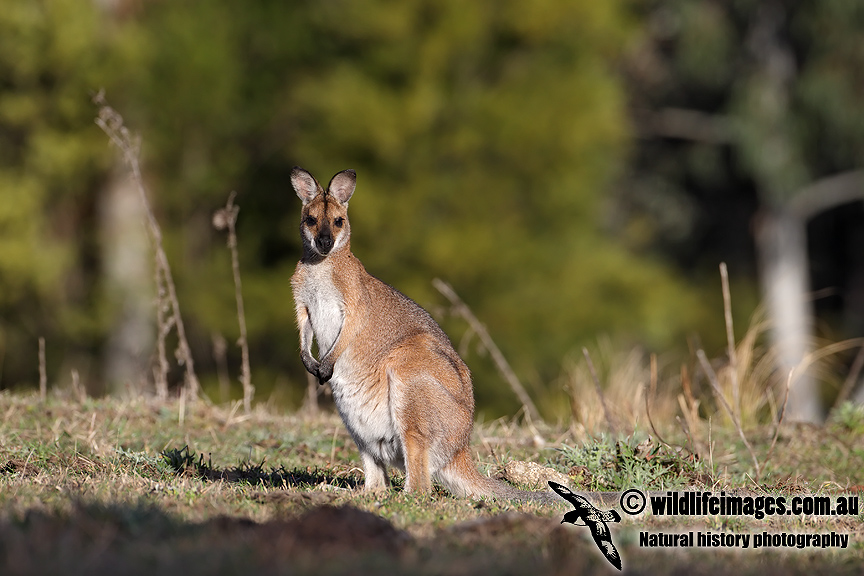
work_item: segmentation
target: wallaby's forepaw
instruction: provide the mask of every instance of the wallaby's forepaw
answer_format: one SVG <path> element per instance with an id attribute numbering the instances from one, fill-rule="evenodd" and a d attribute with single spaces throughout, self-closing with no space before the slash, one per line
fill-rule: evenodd
<path id="1" fill-rule="evenodd" d="M 327 362 L 323 362 L 318 365 L 317 370 L 317 374 L 314 374 L 317 376 L 320 386 L 326 383 L 332 378 L 333 370 L 333 364 Z"/>
<path id="2" fill-rule="evenodd" d="M 303 363 L 306 370 L 311 374 L 320 380 L 319 372 L 320 366 L 319 362 L 310 354 L 305 352 L 301 354 L 301 359 Z"/>

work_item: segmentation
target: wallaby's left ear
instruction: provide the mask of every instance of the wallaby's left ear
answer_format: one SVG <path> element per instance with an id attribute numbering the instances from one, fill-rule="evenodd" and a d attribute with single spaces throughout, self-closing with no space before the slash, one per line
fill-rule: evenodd
<path id="1" fill-rule="evenodd" d="M 336 200 L 342 204 L 347 204 L 355 189 L 356 183 L 356 174 L 353 169 L 349 169 L 337 173 L 331 180 L 328 186 L 328 191 Z"/>

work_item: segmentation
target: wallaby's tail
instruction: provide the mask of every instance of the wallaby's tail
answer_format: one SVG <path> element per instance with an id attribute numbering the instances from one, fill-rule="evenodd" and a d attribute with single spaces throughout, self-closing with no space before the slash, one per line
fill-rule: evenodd
<path id="1" fill-rule="evenodd" d="M 438 472 L 437 477 L 452 494 L 460 496 L 470 496 L 491 497 L 515 500 L 523 502 L 532 501 L 544 504 L 564 504 L 565 502 L 552 491 L 541 491 L 533 492 L 518 489 L 498 480 L 482 476 L 477 470 L 468 451 L 467 447 L 456 454 L 452 461 Z"/>

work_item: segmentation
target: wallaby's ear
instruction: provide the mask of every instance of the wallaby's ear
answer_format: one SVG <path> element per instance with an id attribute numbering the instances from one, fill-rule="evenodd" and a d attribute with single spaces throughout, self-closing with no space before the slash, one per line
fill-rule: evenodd
<path id="1" fill-rule="evenodd" d="M 292 170 L 290 177 L 291 183 L 297 195 L 301 199 L 304 206 L 314 199 L 321 190 L 320 186 L 313 176 L 305 170 L 299 167 L 295 166 Z"/>
<path id="2" fill-rule="evenodd" d="M 347 204 L 355 189 L 356 183 L 356 171 L 349 169 L 337 173 L 331 180 L 328 186 L 328 191 L 336 200 L 342 204 Z"/>

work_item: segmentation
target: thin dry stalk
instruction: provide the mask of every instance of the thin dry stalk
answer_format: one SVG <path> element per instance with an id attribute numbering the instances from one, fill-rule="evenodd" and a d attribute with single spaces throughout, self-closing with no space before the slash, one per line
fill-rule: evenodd
<path id="1" fill-rule="evenodd" d="M 71 369 L 72 388 L 73 394 L 77 397 L 78 401 L 83 404 L 86 400 L 87 396 L 86 388 L 82 386 L 81 387 L 79 374 L 76 369 Z"/>
<path id="2" fill-rule="evenodd" d="M 168 400 L 168 373 L 170 369 L 170 364 L 167 358 L 165 342 L 175 323 L 174 315 L 168 315 L 170 308 L 166 295 L 161 267 L 157 259 L 154 273 L 157 289 L 156 309 L 157 321 L 157 344 L 158 368 L 154 366 L 154 382 L 157 399 L 163 402 Z"/>
<path id="3" fill-rule="evenodd" d="M 701 449 L 701 438 L 696 438 L 696 434 L 700 432 L 699 404 L 693 396 L 689 374 L 686 365 L 682 365 L 680 375 L 682 385 L 683 393 L 677 396 L 679 406 L 684 417 L 681 421 L 681 426 L 687 438 L 691 453 L 698 449 Z"/>
<path id="4" fill-rule="evenodd" d="M 731 295 L 729 286 L 728 273 L 726 263 L 724 262 L 720 264 L 720 270 L 724 308 L 724 315 L 727 334 L 727 341 L 732 385 L 733 399 L 733 406 L 736 416 L 740 421 L 740 387 L 738 375 L 738 368 L 737 353 L 735 344 L 731 303 Z"/>
<path id="5" fill-rule="evenodd" d="M 234 285 L 240 335 L 238 343 L 241 349 L 242 358 L 241 375 L 240 379 L 243 387 L 244 395 L 244 409 L 247 414 L 251 411 L 251 403 L 254 396 L 254 386 L 252 386 L 244 306 L 242 294 L 242 283 L 240 274 L 235 223 L 240 207 L 233 204 L 237 192 L 231 192 L 225 208 L 218 210 L 213 216 L 213 225 L 218 230 L 228 229 L 227 245 L 231 254 Z"/>
<path id="6" fill-rule="evenodd" d="M 329 462 L 331 467 L 335 463 L 336 441 L 339 429 L 337 426 L 334 431 L 331 443 L 331 447 L 330 458 Z"/>
<path id="7" fill-rule="evenodd" d="M 47 392 L 47 377 L 46 364 L 45 341 L 43 337 L 40 337 L 38 341 L 39 347 L 38 357 L 39 369 L 39 380 L 40 398 L 43 402 L 46 400 Z"/>
<path id="8" fill-rule="evenodd" d="M 656 354 L 652 353 L 650 357 L 650 380 L 649 389 L 645 396 L 645 406 L 646 416 L 653 432 L 656 438 L 663 444 L 671 448 L 673 447 L 660 435 L 655 426 L 650 411 L 650 398 L 655 398 L 658 380 L 657 361 Z M 685 429 L 685 433 L 689 440 L 689 435 Z"/>
<path id="9" fill-rule="evenodd" d="M 699 403 L 693 395 L 691 381 L 688 370 L 686 365 L 681 365 L 681 377 L 682 385 L 689 413 L 688 420 L 692 423 L 698 422 L 698 413 Z"/>
<path id="10" fill-rule="evenodd" d="M 779 434 L 782 423 L 785 416 L 794 369 L 789 372 L 786 382 L 786 386 L 783 405 L 776 424 L 771 445 L 763 463 L 763 466 L 767 465 L 773 453 Z"/>
<path id="11" fill-rule="evenodd" d="M 151 208 L 143 182 L 139 161 L 139 153 L 140 143 L 125 126 L 122 116 L 107 104 L 104 97 L 104 92 L 100 91 L 92 100 L 99 106 L 99 112 L 95 122 L 120 150 L 132 173 L 132 178 L 145 211 L 148 229 L 154 248 L 157 271 L 157 286 L 160 292 L 164 286 L 166 300 L 170 305 L 172 318 L 177 330 L 178 344 L 176 355 L 179 364 L 185 367 L 185 382 L 190 401 L 196 399 L 199 393 L 200 385 L 194 370 L 194 363 L 186 336 L 169 262 L 163 247 L 161 229 Z M 166 322 L 164 315 L 157 313 L 157 321 Z M 161 334 L 165 324 L 160 324 L 159 329 Z"/>
<path id="12" fill-rule="evenodd" d="M 694 444 L 691 431 L 685 419 L 682 419 L 680 416 L 676 415 L 675 418 L 679 425 L 684 435 L 687 439 L 688 445 L 687 449 L 689 450 L 691 454 L 695 454 Z"/>
<path id="13" fill-rule="evenodd" d="M 186 404 L 187 388 L 183 387 L 180 391 L 179 397 L 178 416 L 178 422 L 181 427 L 183 426 L 185 420 Z"/>
<path id="14" fill-rule="evenodd" d="M 220 334 L 214 332 L 211 337 L 213 349 L 213 357 L 216 364 L 217 376 L 219 382 L 220 402 L 225 403 L 230 399 L 230 380 L 228 375 L 227 360 L 226 354 L 227 352 L 227 344 L 225 338 Z"/>
<path id="15" fill-rule="evenodd" d="M 444 297 L 449 300 L 455 313 L 462 317 L 479 337 L 483 345 L 490 354 L 496 366 L 522 404 L 525 415 L 531 420 L 542 421 L 536 407 L 507 361 L 488 333 L 485 327 L 458 296 L 450 285 L 440 279 L 434 278 L 432 284 Z"/>
<path id="16" fill-rule="evenodd" d="M 757 480 L 761 477 L 761 472 L 760 465 L 752 447 L 746 437 L 739 421 L 736 415 L 732 410 L 722 393 L 716 374 L 711 367 L 703 350 L 699 349 L 697 352 L 697 356 L 710 383 L 718 399 L 730 417 L 753 461 Z"/>
<path id="17" fill-rule="evenodd" d="M 583 347 L 582 351 L 585 358 L 594 383 L 596 392 L 599 398 L 604 414 L 606 421 L 611 433 L 615 435 L 617 432 L 605 399 L 599 379 L 587 348 Z"/>
<path id="18" fill-rule="evenodd" d="M 315 376 L 307 372 L 307 385 L 306 396 L 304 402 L 303 409 L 311 416 L 317 415 L 319 411 L 318 398 L 319 390 L 320 386 Z"/>

